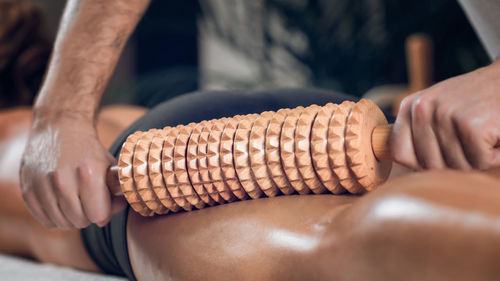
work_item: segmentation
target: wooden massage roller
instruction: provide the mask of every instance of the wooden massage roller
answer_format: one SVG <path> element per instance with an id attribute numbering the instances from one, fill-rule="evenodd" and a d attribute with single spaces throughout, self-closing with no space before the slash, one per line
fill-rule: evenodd
<path id="1" fill-rule="evenodd" d="M 144 216 L 191 210 L 241 200 L 292 194 L 327 193 L 339 194 L 347 192 L 357 194 L 372 190 L 387 179 L 391 168 L 390 154 L 387 142 L 391 128 L 380 109 L 371 101 L 363 99 L 357 103 L 346 101 L 339 105 L 330 103 L 322 107 L 315 105 L 242 116 L 238 115 L 231 118 L 224 118 L 134 133 L 128 137 L 121 149 L 118 167 L 118 177 L 122 193 L 133 209 Z"/>

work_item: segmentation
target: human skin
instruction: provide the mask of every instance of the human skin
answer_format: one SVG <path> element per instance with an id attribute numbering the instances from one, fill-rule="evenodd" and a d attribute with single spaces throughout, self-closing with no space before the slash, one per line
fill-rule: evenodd
<path id="1" fill-rule="evenodd" d="M 401 177 L 362 197 L 325 195 L 291 196 L 245 201 L 178 215 L 149 218 L 130 213 L 128 229 L 130 254 L 134 271 L 139 280 L 369 280 L 499 280 L 498 264 L 500 257 L 500 230 L 498 226 L 500 216 L 498 180 L 482 175 L 445 171 Z"/>
<path id="2" fill-rule="evenodd" d="M 117 0 L 69 0 L 61 24 L 46 77 L 34 107 L 34 120 L 21 164 L 21 188 L 23 198 L 32 214 L 48 228 L 82 228 L 92 223 L 103 225 L 124 206 L 114 199 L 105 186 L 105 172 L 107 167 L 114 164 L 114 160 L 98 140 L 95 125 L 95 112 L 107 83 L 125 43 L 149 4 L 150 0 L 121 1 Z M 500 135 L 497 123 L 500 105 L 496 92 L 497 63 L 486 68 L 440 83 L 429 89 L 411 96 L 404 101 L 395 125 L 392 139 L 393 157 L 396 162 L 414 169 L 433 169 L 452 168 L 468 170 L 472 168 L 485 169 L 500 164 L 500 151 L 493 148 Z M 86 145 L 86 150 L 74 149 L 78 145 Z M 465 5 L 469 10 L 474 4 Z"/>
<path id="3" fill-rule="evenodd" d="M 121 1 L 117 0 L 69 0 L 62 19 L 46 76 L 33 108 L 33 123 L 21 164 L 21 187 L 23 198 L 32 214 L 47 227 L 72 228 L 83 228 L 92 223 L 103 225 L 108 222 L 113 215 L 125 206 L 118 201 L 114 201 L 105 184 L 105 175 L 107 167 L 113 165 L 115 161 L 98 139 L 96 128 L 96 114 L 102 95 L 123 48 L 129 36 L 142 16 L 150 1 L 144 0 Z M 87 149 L 74 149 L 84 145 Z"/>
<path id="4" fill-rule="evenodd" d="M 285 196 L 238 202 L 185 213 L 147 218 L 130 211 L 127 227 L 128 247 L 133 270 L 138 280 L 376 280 L 499 280 L 498 264 L 500 260 L 500 197 L 499 180 L 482 174 L 443 171 L 398 177 L 364 196 L 332 195 Z M 0 252 L 32 258 L 44 262 L 59 264 L 89 271 L 99 271 L 84 249 L 78 230 L 48 230 L 33 218 L 23 204 L 16 177 L 12 175 L 19 166 L 21 150 L 15 147 L 26 141 L 31 115 L 29 108 L 0 114 L 0 180 Z M 104 111 L 97 127 L 102 142 L 109 145 L 126 124 L 122 116 L 131 116 L 124 108 L 113 111 Z"/>
<path id="5" fill-rule="evenodd" d="M 424 169 L 443 169 L 447 168 L 465 170 L 478 169 L 482 170 L 500 166 L 500 147 L 495 146 L 500 140 L 500 129 L 498 122 L 500 115 L 500 98 L 497 90 L 500 85 L 500 60 L 489 65 L 466 74 L 451 78 L 426 89 L 409 96 L 403 100 L 396 120 L 393 129 L 391 140 L 391 148 L 394 160 L 403 165 L 417 170 Z"/>
<path id="6" fill-rule="evenodd" d="M 48 229 L 38 222 L 30 213 L 24 204 L 19 186 L 19 171 L 22 153 L 26 144 L 33 115 L 31 108 L 17 108 L 0 112 L 0 228 L 0 252 L 15 255 L 31 258 L 45 262 L 64 265 L 88 271 L 99 271 L 98 267 L 91 260 L 83 246 L 79 231 L 75 229 L 71 230 Z M 96 128 L 99 139 L 104 146 L 108 147 L 126 127 L 145 113 L 145 109 L 131 106 L 115 106 L 102 109 L 96 122 Z M 124 203 L 122 198 L 118 199 Z"/>

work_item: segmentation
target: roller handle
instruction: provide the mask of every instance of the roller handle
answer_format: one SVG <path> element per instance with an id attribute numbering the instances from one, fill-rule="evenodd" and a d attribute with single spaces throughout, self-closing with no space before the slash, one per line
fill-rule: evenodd
<path id="1" fill-rule="evenodd" d="M 389 142 L 390 137 L 393 125 L 389 124 L 375 127 L 372 133 L 371 141 L 372 145 L 372 149 L 374 154 L 378 161 L 382 162 L 386 161 L 390 161 L 392 160 Z"/>
<path id="2" fill-rule="evenodd" d="M 116 165 L 108 167 L 106 175 L 106 184 L 108 187 L 111 193 L 112 194 L 116 196 L 122 196 L 122 194 L 123 194 L 121 189 L 119 180 L 118 171 L 119 170 L 118 165 Z"/>

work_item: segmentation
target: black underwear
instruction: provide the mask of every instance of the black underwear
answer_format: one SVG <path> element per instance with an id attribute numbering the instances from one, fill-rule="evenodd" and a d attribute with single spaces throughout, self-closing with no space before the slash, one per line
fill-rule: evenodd
<path id="1" fill-rule="evenodd" d="M 282 108 L 293 108 L 300 105 L 305 106 L 313 104 L 324 105 L 329 102 L 340 103 L 345 100 L 355 100 L 355 98 L 333 92 L 309 89 L 285 89 L 279 90 L 254 92 L 228 91 L 197 92 L 184 95 L 167 101 L 155 107 L 124 131 L 111 147 L 110 151 L 117 159 L 121 146 L 128 136 L 137 130 L 146 131 L 152 128 L 162 128 L 166 126 L 172 126 L 216 118 L 228 117 L 240 114 L 259 113 L 270 110 L 276 111 Z M 89 254 L 97 265 L 107 274 L 127 277 L 131 280 L 136 280 L 130 263 L 127 245 L 127 235 L 126 228 L 128 213 L 128 209 L 114 216 L 109 224 L 101 228 L 95 225 L 91 225 L 81 231 L 83 242 Z"/>

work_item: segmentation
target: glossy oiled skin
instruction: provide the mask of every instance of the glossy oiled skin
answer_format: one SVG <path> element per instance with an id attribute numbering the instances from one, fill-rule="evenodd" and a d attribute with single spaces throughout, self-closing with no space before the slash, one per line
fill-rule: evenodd
<path id="1" fill-rule="evenodd" d="M 130 216 L 128 228 L 129 234 L 129 246 L 134 268 L 138 276 L 154 276 L 158 280 L 195 280 L 311 280 L 311 274 L 316 276 L 321 280 L 330 280 L 339 272 L 332 269 L 332 263 L 340 262 L 338 255 L 333 254 L 339 250 L 340 227 L 339 214 L 357 198 L 351 197 L 315 196 L 293 196 L 246 201 L 181 214 L 147 219 L 134 214 Z M 145 277 L 139 280 L 152 280 Z"/>
<path id="2" fill-rule="evenodd" d="M 192 212 L 151 218 L 146 218 L 131 212 L 128 223 L 128 238 L 131 261 L 138 280 L 386 280 L 500 280 L 500 240 L 500 181 L 483 175 L 452 172 L 435 172 L 401 177 L 362 197 L 325 195 L 293 196 L 252 200 L 214 207 Z M 0 252 L 26 256 L 40 260 L 93 271 L 99 271 L 84 251 L 78 231 L 46 230 L 31 217 L 24 206 L 19 192 L 16 172 L 30 119 L 30 110 L 25 109 L 0 114 L 0 220 Z M 128 122 L 116 123 L 127 109 L 105 111 L 99 122 L 101 139 L 108 146 Z"/>
<path id="3" fill-rule="evenodd" d="M 440 172 L 407 176 L 394 180 L 382 188 L 363 197 L 319 195 L 283 197 L 242 202 L 177 215 L 154 218 L 145 218 L 132 214 L 129 220 L 129 247 L 135 272 L 140 280 L 423 280 L 498 280 L 500 257 L 500 187 L 498 181 L 483 175 L 452 172 Z"/>

